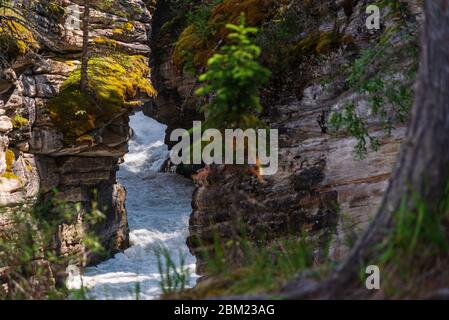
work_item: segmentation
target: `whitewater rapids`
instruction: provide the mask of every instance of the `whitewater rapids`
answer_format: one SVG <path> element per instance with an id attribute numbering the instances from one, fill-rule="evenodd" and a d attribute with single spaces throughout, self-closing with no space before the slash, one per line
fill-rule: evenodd
<path id="1" fill-rule="evenodd" d="M 127 189 L 126 205 L 130 230 L 130 248 L 108 260 L 94 267 L 85 268 L 81 279 L 68 279 L 68 286 L 77 286 L 81 282 L 87 290 L 88 297 L 94 299 L 157 299 L 161 292 L 157 257 L 156 253 L 162 248 L 166 248 L 175 262 L 179 267 L 180 255 L 184 257 L 186 266 L 191 272 L 189 286 L 193 286 L 196 280 L 195 270 L 195 258 L 191 256 L 185 243 L 188 232 L 188 219 L 191 209 L 191 197 L 193 190 L 193 183 L 189 180 L 175 174 L 158 172 L 170 152 L 164 142 L 165 126 L 139 112 L 130 117 L 130 125 L 134 131 L 134 135 L 129 144 L 129 151 L 120 167 L 117 177 L 118 181 Z"/>

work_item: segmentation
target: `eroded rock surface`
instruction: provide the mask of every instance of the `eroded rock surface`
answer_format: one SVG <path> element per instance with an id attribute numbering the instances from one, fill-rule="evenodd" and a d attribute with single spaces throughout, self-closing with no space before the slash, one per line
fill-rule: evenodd
<path id="1" fill-rule="evenodd" d="M 368 30 L 365 25 L 367 15 L 364 9 L 373 1 L 327 1 L 328 16 L 319 16 L 318 23 L 315 27 L 311 17 L 310 28 L 298 33 L 298 39 L 306 39 L 311 32 L 337 32 L 344 40 L 342 44 L 328 50 L 322 54 L 314 54 L 307 58 L 296 68 L 287 70 L 291 89 L 280 82 L 264 93 L 265 121 L 273 128 L 278 128 L 280 137 L 279 168 L 277 175 L 264 177 L 264 182 L 246 170 L 230 166 L 218 166 L 207 168 L 194 176 L 197 187 L 194 193 L 188 245 L 199 260 L 198 269 L 202 273 L 203 262 L 200 251 L 214 246 L 217 235 L 224 244 L 237 237 L 243 227 L 247 236 L 254 240 L 269 240 L 291 235 L 297 236 L 304 230 L 319 239 L 323 246 L 315 248 L 318 259 L 327 242 L 331 242 L 329 253 L 332 259 L 341 259 L 347 252 L 349 246 L 374 215 L 385 190 L 405 131 L 405 124 L 397 124 L 391 134 L 385 134 L 379 119 L 373 117 L 367 125 L 372 135 L 380 137 L 378 152 L 369 151 L 363 159 L 358 159 L 354 152 L 356 140 L 347 134 L 330 130 L 329 118 L 332 112 L 343 110 L 348 104 L 356 102 L 361 113 L 369 113 L 368 98 L 348 85 L 345 71 L 364 50 L 373 48 L 398 19 L 386 9 L 382 9 L 381 30 Z M 147 112 L 165 122 L 180 127 L 189 127 L 192 118 L 199 120 L 201 116 L 194 112 L 195 106 L 203 104 L 191 94 L 198 85 L 189 75 L 175 67 L 171 58 L 173 47 L 168 39 L 176 38 L 176 27 L 174 34 L 156 32 L 161 39 L 153 50 L 162 51 L 154 74 L 155 80 L 164 90 Z M 410 14 L 406 23 L 410 29 L 417 30 L 423 19 L 419 1 L 403 1 L 408 7 Z M 405 58 L 399 62 L 392 62 L 397 77 L 401 80 L 408 67 L 415 62 Z M 402 34 L 398 33 L 389 39 L 394 47 L 403 45 Z"/>
<path id="2" fill-rule="evenodd" d="M 125 204 L 126 191 L 116 180 L 116 173 L 120 161 L 127 151 L 127 143 L 132 133 L 128 123 L 131 109 L 127 109 L 91 132 L 92 138 L 75 144 L 67 143 L 60 129 L 54 124 L 47 108 L 48 100 L 58 95 L 62 82 L 79 66 L 82 47 L 82 31 L 74 26 L 83 12 L 82 1 L 58 1 L 66 11 L 65 15 L 56 15 L 39 7 L 29 18 L 38 29 L 40 35 L 38 39 L 43 53 L 38 57 L 18 58 L 10 68 L 2 70 L 0 84 L 0 197 L 0 231 L 11 226 L 10 214 L 17 210 L 44 204 L 54 197 L 65 204 L 78 204 L 72 222 L 61 224 L 56 234 L 55 248 L 61 256 L 74 256 L 77 264 L 92 263 L 105 256 L 90 255 L 83 261 L 86 249 L 82 241 L 85 232 L 92 231 L 99 237 L 107 255 L 129 247 L 129 234 Z M 114 1 L 113 5 L 96 7 L 91 10 L 90 27 L 90 41 L 93 47 L 101 39 L 114 43 L 114 51 L 135 55 L 143 55 L 148 59 L 150 54 L 149 39 L 151 34 L 152 8 L 141 0 Z M 92 210 L 94 204 L 105 214 L 105 219 L 93 225 L 86 222 L 85 215 Z M 14 158 L 8 160 L 8 154 Z"/>

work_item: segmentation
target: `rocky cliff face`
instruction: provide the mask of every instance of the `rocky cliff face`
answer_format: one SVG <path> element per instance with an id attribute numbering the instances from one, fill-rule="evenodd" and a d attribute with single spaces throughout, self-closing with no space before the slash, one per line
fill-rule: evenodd
<path id="1" fill-rule="evenodd" d="M 348 71 L 356 59 L 370 50 L 385 50 L 387 58 L 382 63 L 373 58 L 371 64 L 364 65 L 367 80 L 376 75 L 385 80 L 392 77 L 410 88 L 413 82 L 405 76 L 417 61 L 416 57 L 404 55 L 402 51 L 415 42 L 421 18 L 420 1 L 401 1 L 407 13 L 400 18 L 388 8 L 382 8 L 381 30 L 367 30 L 365 8 L 373 1 L 327 1 L 324 9 L 301 3 L 296 15 L 307 12 L 308 22 L 287 40 L 302 50 L 274 64 L 285 64 L 284 69 L 263 92 L 265 112 L 263 116 L 266 123 L 280 131 L 279 154 L 280 166 L 277 174 L 260 179 L 245 169 L 230 166 L 210 167 L 193 176 L 197 186 L 193 196 L 193 210 L 190 221 L 190 234 L 188 244 L 193 254 L 199 258 L 198 271 L 202 271 L 201 251 L 212 249 L 217 236 L 225 243 L 238 238 L 242 227 L 251 240 L 272 240 L 287 236 L 298 236 L 303 230 L 320 241 L 315 251 L 318 263 L 330 241 L 329 255 L 334 259 L 340 259 L 347 253 L 348 247 L 373 216 L 385 190 L 407 124 L 396 122 L 391 132 L 387 135 L 380 116 L 372 113 L 370 92 L 356 89 L 348 80 Z M 166 123 L 167 114 L 174 115 L 174 124 L 183 127 L 189 126 L 191 118 L 201 119 L 200 115 L 190 112 L 186 118 L 183 113 L 202 103 L 191 95 L 196 85 L 187 72 L 179 69 L 173 62 L 172 56 L 175 49 L 167 39 L 176 38 L 180 32 L 176 27 L 176 20 L 166 18 L 164 27 L 165 45 L 157 49 L 164 52 L 157 64 L 156 81 L 166 90 L 150 111 Z M 331 114 L 342 111 L 350 104 L 357 104 L 358 114 L 367 115 L 366 128 L 378 143 L 376 152 L 369 150 L 361 159 L 353 153 L 359 141 L 347 133 L 333 130 L 330 123 Z M 386 76 L 383 64 L 391 66 Z M 233 6 L 234 1 L 224 1 L 225 5 Z M 291 6 L 299 2 L 287 1 Z M 335 38 L 326 36 L 333 34 Z"/>
<path id="2" fill-rule="evenodd" d="M 395 122 L 391 134 L 385 134 L 385 122 L 381 114 L 372 114 L 373 95 L 348 81 L 348 71 L 356 59 L 371 49 L 379 50 L 379 44 L 390 44 L 383 59 L 372 59 L 372 64 L 362 65 L 362 76 L 371 79 L 376 74 L 381 81 L 394 81 L 411 86 L 406 75 L 417 59 L 404 53 L 415 39 L 421 16 L 419 0 L 398 1 L 406 5 L 407 15 L 399 17 L 386 8 L 382 10 L 382 30 L 369 30 L 365 26 L 367 5 L 374 1 L 322 1 L 321 6 L 309 1 L 276 1 L 266 0 L 244 1 L 226 0 L 213 14 L 233 17 L 248 9 L 249 21 L 263 28 L 268 35 L 272 26 L 267 22 L 276 20 L 276 14 L 282 14 L 278 4 L 295 9 L 294 19 L 301 23 L 286 41 L 286 46 L 274 45 L 259 39 L 265 52 L 264 62 L 275 71 L 273 81 L 262 92 L 265 110 L 263 120 L 280 133 L 279 172 L 262 180 L 246 169 L 231 166 L 206 168 L 194 177 L 197 187 L 194 193 L 188 246 L 199 259 L 198 270 L 202 272 L 201 250 L 212 248 L 217 234 L 224 244 L 238 237 L 242 226 L 251 240 L 271 240 L 287 236 L 299 236 L 303 230 L 320 240 L 316 250 L 318 262 L 329 240 L 331 244 L 330 256 L 335 259 L 341 258 L 356 235 L 353 231 L 362 229 L 375 212 L 386 186 L 406 125 Z M 38 7 L 29 18 L 39 31 L 39 56 L 18 56 L 12 65 L 1 70 L 0 85 L 0 208 L 0 232 L 11 225 L 11 213 L 24 207 L 49 202 L 57 188 L 57 198 L 63 202 L 78 205 L 72 221 L 58 226 L 55 245 L 60 255 L 74 254 L 80 258 L 86 253 L 81 240 L 86 231 L 94 230 L 109 254 L 128 246 L 128 229 L 124 201 L 127 192 L 117 182 L 115 176 L 121 157 L 127 152 L 127 142 L 131 134 L 128 124 L 129 107 L 95 124 L 94 128 L 74 141 L 68 141 L 64 135 L 68 128 L 56 125 L 48 106 L 50 100 L 59 95 L 63 83 L 79 67 L 83 32 L 68 27 L 64 15 Z M 153 82 L 160 93 L 154 102 L 144 105 L 145 113 L 168 125 L 167 133 L 178 127 L 190 128 L 192 120 L 202 119 L 197 107 L 203 103 L 193 93 L 197 85 L 196 76 L 178 64 L 174 58 L 177 48 L 173 44 L 182 32 L 186 37 L 185 13 L 173 12 L 170 1 L 158 1 L 154 24 L 152 17 L 152 3 L 138 0 L 97 1 L 91 13 L 91 43 L 95 46 L 106 45 L 110 51 L 146 57 L 150 55 L 150 35 L 154 32 L 152 44 Z M 359 141 L 346 132 L 337 132 L 330 126 L 331 113 L 345 110 L 348 105 L 357 105 L 359 115 L 368 115 L 364 120 L 371 137 L 379 137 L 378 152 L 369 151 L 361 160 L 352 152 Z M 193 53 L 205 58 L 218 48 L 222 40 L 211 37 L 208 41 L 183 41 Z M 94 204 L 105 209 L 106 219 L 92 227 L 84 219 Z M 57 2 L 65 9 L 84 1 L 63 1 Z M 83 6 L 70 7 L 73 13 L 82 13 Z M 198 61 L 197 73 L 205 69 Z M 392 66 L 385 75 L 385 65 Z M 191 1 L 194 5 L 205 1 Z"/>
<path id="3" fill-rule="evenodd" d="M 143 111 L 147 115 L 167 125 L 167 133 L 165 143 L 171 147 L 174 143 L 168 140 L 171 131 L 178 128 L 190 128 L 193 120 L 200 120 L 202 116 L 198 109 L 199 100 L 194 94 L 194 90 L 197 84 L 195 75 L 184 73 L 175 66 L 172 57 L 174 48 L 173 44 L 181 31 L 182 25 L 181 18 L 172 9 L 173 3 L 169 1 L 158 1 L 154 17 L 152 42 L 151 46 L 153 51 L 152 62 L 152 76 L 153 82 L 158 91 L 158 95 L 152 102 L 145 105 Z M 192 1 L 192 5 L 196 2 Z"/>
<path id="4" fill-rule="evenodd" d="M 38 5 L 27 17 L 35 27 L 39 36 L 35 36 L 40 47 L 37 55 L 17 57 L 9 67 L 1 70 L 0 90 L 0 174 L 0 232 L 11 224 L 10 214 L 26 207 L 44 205 L 54 198 L 63 203 L 77 205 L 72 213 L 72 221 L 59 225 L 54 244 L 59 254 L 63 256 L 74 255 L 78 264 L 86 252 L 82 239 L 86 231 L 93 231 L 98 236 L 108 255 L 119 250 L 125 249 L 129 243 L 127 218 L 125 204 L 126 191 L 116 180 L 118 165 L 127 150 L 127 143 L 132 133 L 128 125 L 130 109 L 125 108 L 106 121 L 95 124 L 95 128 L 89 131 L 89 139 L 68 142 L 63 133 L 64 128 L 56 126 L 48 109 L 48 102 L 58 95 L 62 84 L 79 66 L 82 46 L 82 31 L 76 26 L 83 11 L 82 1 L 58 1 L 59 14 Z M 128 0 L 111 3 L 105 1 L 92 3 L 90 22 L 90 41 L 95 49 L 100 39 L 111 44 L 114 52 L 145 56 L 148 63 L 152 15 L 150 5 L 138 0 Z M 93 226 L 85 221 L 85 215 L 92 210 L 93 205 L 104 211 L 105 219 Z M 87 263 L 95 262 L 99 257 L 89 256 Z"/>

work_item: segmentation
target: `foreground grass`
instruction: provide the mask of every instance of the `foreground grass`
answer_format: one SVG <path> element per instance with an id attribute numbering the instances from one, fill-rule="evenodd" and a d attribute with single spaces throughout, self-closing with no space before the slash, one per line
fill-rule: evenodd
<path id="1" fill-rule="evenodd" d="M 171 283 L 178 283 L 178 287 L 166 288 L 167 281 L 160 282 L 164 293 L 162 298 L 169 299 L 200 299 L 221 296 L 244 295 L 255 295 L 263 293 L 272 293 L 275 299 L 276 292 L 287 282 L 296 276 L 300 271 L 311 268 L 317 260 L 313 250 L 317 247 L 315 242 L 304 235 L 298 238 L 289 238 L 277 240 L 273 243 L 264 243 L 256 244 L 245 239 L 241 239 L 223 244 L 216 238 L 216 244 L 211 253 L 205 255 L 204 259 L 205 263 L 204 270 L 207 276 L 202 279 L 195 288 L 189 289 L 182 288 L 179 284 L 180 274 L 175 272 L 162 274 L 162 279 L 172 278 Z"/>

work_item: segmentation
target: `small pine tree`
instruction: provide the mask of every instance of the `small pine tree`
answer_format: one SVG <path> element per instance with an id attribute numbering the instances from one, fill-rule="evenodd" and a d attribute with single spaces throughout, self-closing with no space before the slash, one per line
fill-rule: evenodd
<path id="1" fill-rule="evenodd" d="M 231 44 L 223 46 L 220 52 L 213 55 L 207 63 L 208 71 L 199 77 L 199 81 L 207 83 L 197 90 L 196 94 L 200 96 L 211 95 L 210 102 L 202 107 L 202 111 L 206 114 L 206 127 L 210 127 L 222 129 L 229 128 L 239 128 L 243 129 L 254 128 L 263 126 L 257 116 L 262 110 L 259 95 L 259 90 L 268 80 L 270 76 L 270 71 L 262 66 L 257 60 L 261 53 L 261 49 L 252 42 L 249 36 L 258 32 L 258 28 L 246 27 L 245 18 L 242 13 L 240 25 L 226 24 L 227 28 L 232 31 L 228 37 Z"/>

